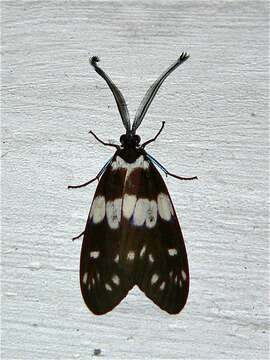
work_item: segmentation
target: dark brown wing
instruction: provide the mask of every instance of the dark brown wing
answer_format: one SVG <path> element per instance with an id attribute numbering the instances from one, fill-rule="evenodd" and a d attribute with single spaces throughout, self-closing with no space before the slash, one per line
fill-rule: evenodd
<path id="1" fill-rule="evenodd" d="M 125 174 L 125 170 L 113 171 L 110 164 L 102 176 L 97 187 L 91 207 L 85 230 L 81 251 L 80 270 L 80 279 L 81 291 L 85 302 L 89 309 L 95 314 L 103 314 L 113 309 L 127 294 L 134 284 L 133 279 L 128 276 L 127 270 L 120 257 L 120 245 L 123 238 L 121 223 L 118 206 L 120 206 L 120 215 Z M 108 213 L 111 217 L 108 219 Z"/>
<path id="2" fill-rule="evenodd" d="M 149 169 L 145 170 L 139 169 L 134 171 L 130 177 L 130 183 L 126 182 L 125 191 L 129 196 L 136 195 L 136 203 L 132 215 L 129 220 L 126 237 L 127 241 L 127 247 L 126 252 L 133 248 L 135 252 L 135 265 L 133 270 L 132 279 L 149 298 L 162 309 L 172 314 L 179 313 L 184 306 L 188 297 L 189 285 L 189 273 L 187 256 L 184 242 L 182 234 L 172 202 L 166 186 L 161 176 L 153 164 L 149 162 Z M 122 207 L 125 208 L 125 202 Z"/>

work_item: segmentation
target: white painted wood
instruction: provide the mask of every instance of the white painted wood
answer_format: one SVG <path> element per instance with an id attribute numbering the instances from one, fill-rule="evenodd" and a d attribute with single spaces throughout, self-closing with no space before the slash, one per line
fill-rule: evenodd
<path id="1" fill-rule="evenodd" d="M 58 1 L 2 1 L 2 188 L 3 210 L 2 241 L 2 359 L 90 359 L 95 349 L 100 349 L 104 359 L 265 359 L 268 355 L 268 214 L 267 210 L 268 144 L 267 1 Z M 179 316 L 167 316 L 137 290 L 131 292 L 122 304 L 109 314 L 97 317 L 89 313 L 80 294 L 78 272 L 81 241 L 72 242 L 70 238 L 83 230 L 96 184 L 85 189 L 68 191 L 67 185 L 83 182 L 96 175 L 112 152 L 99 144 L 87 133 L 92 128 L 101 138 L 118 140 L 123 128 L 112 96 L 103 80 L 88 66 L 89 55 L 100 55 L 103 67 L 120 87 L 126 97 L 133 118 L 138 105 L 148 87 L 182 51 L 188 51 L 192 57 L 167 79 L 150 108 L 138 132 L 145 141 L 154 135 L 164 119 L 167 125 L 156 143 L 148 147 L 148 151 L 171 171 L 184 176 L 198 175 L 199 181 L 181 182 L 169 177 L 167 181 L 185 237 L 190 262 L 191 288 L 187 306 Z"/>

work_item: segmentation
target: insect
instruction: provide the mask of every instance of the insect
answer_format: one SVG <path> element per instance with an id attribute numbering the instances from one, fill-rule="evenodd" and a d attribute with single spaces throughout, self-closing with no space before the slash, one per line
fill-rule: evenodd
<path id="1" fill-rule="evenodd" d="M 144 150 L 146 146 L 157 139 L 164 127 L 164 122 L 155 137 L 141 144 L 139 136 L 136 132 L 157 92 L 168 75 L 189 58 L 188 54 L 183 52 L 179 58 L 154 82 L 146 93 L 136 113 L 134 121 L 131 127 L 129 113 L 123 95 L 108 76 L 98 65 L 99 58 L 95 56 L 90 59 L 90 63 L 98 74 L 106 81 L 114 96 L 126 133 L 120 136 L 120 145 L 103 142 L 91 130 L 90 132 L 96 139 L 104 145 L 116 148 L 115 153 L 100 171 L 96 177 L 81 185 L 69 186 L 69 188 L 78 188 L 86 186 L 96 180 L 99 181 L 90 210 L 85 229 L 77 238 L 83 235 L 80 264 L 80 283 L 82 295 L 87 306 L 94 314 L 100 315 L 109 312 L 118 304 L 136 284 L 157 306 L 171 314 L 179 313 L 185 305 L 188 296 L 189 286 L 189 273 L 187 256 L 183 237 L 171 199 L 166 186 L 155 165 L 159 167 L 168 175 L 183 180 L 192 180 L 198 177 L 181 177 L 171 173 Z"/>

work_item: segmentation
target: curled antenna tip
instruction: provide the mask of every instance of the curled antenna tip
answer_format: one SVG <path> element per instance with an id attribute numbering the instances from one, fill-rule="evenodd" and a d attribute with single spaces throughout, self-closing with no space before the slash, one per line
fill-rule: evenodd
<path id="1" fill-rule="evenodd" d="M 98 56 L 94 56 L 90 58 L 89 61 L 92 66 L 95 66 L 97 62 L 101 61 L 100 60 Z"/>
<path id="2" fill-rule="evenodd" d="M 182 52 L 182 53 L 179 58 L 179 62 L 180 60 L 181 62 L 186 60 L 191 56 L 186 52 Z"/>

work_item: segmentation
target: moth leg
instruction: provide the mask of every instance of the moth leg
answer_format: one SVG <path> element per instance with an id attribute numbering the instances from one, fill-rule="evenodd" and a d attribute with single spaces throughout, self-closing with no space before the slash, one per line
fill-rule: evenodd
<path id="1" fill-rule="evenodd" d="M 164 172 L 167 177 L 168 175 L 179 179 L 182 180 L 191 180 L 198 179 L 197 176 L 191 177 L 182 177 L 174 174 L 170 172 L 161 164 L 154 158 L 151 155 L 147 154 L 147 156 L 151 162 L 152 161 L 155 164 Z"/>
<path id="2" fill-rule="evenodd" d="M 90 134 L 94 136 L 96 140 L 106 146 L 116 147 L 114 148 L 119 149 L 119 146 L 115 144 L 107 143 L 101 140 L 93 131 L 89 131 Z"/>
<path id="3" fill-rule="evenodd" d="M 69 184 L 68 189 L 73 188 L 79 188 L 84 187 L 88 185 L 96 180 L 98 180 L 100 175 L 98 174 L 96 177 L 82 184 L 78 185 L 70 185 Z"/>
<path id="4" fill-rule="evenodd" d="M 86 231 L 81 232 L 78 236 L 73 237 L 72 240 L 73 241 L 80 238 L 83 234 L 84 236 L 84 232 Z"/>
<path id="5" fill-rule="evenodd" d="M 155 141 L 162 131 L 164 127 L 165 123 L 165 121 L 162 121 L 162 125 L 159 131 L 158 132 L 155 136 L 155 137 L 147 141 L 141 145 L 141 148 L 146 148 L 144 147 L 150 143 Z"/>
<path id="6" fill-rule="evenodd" d="M 112 159 L 112 157 L 103 167 L 99 172 L 96 177 L 82 184 L 78 185 L 70 185 L 69 184 L 68 189 L 73 188 L 79 188 L 84 187 L 88 185 L 96 180 L 99 180 L 100 177 L 104 172 L 109 164 L 111 163 Z"/>

